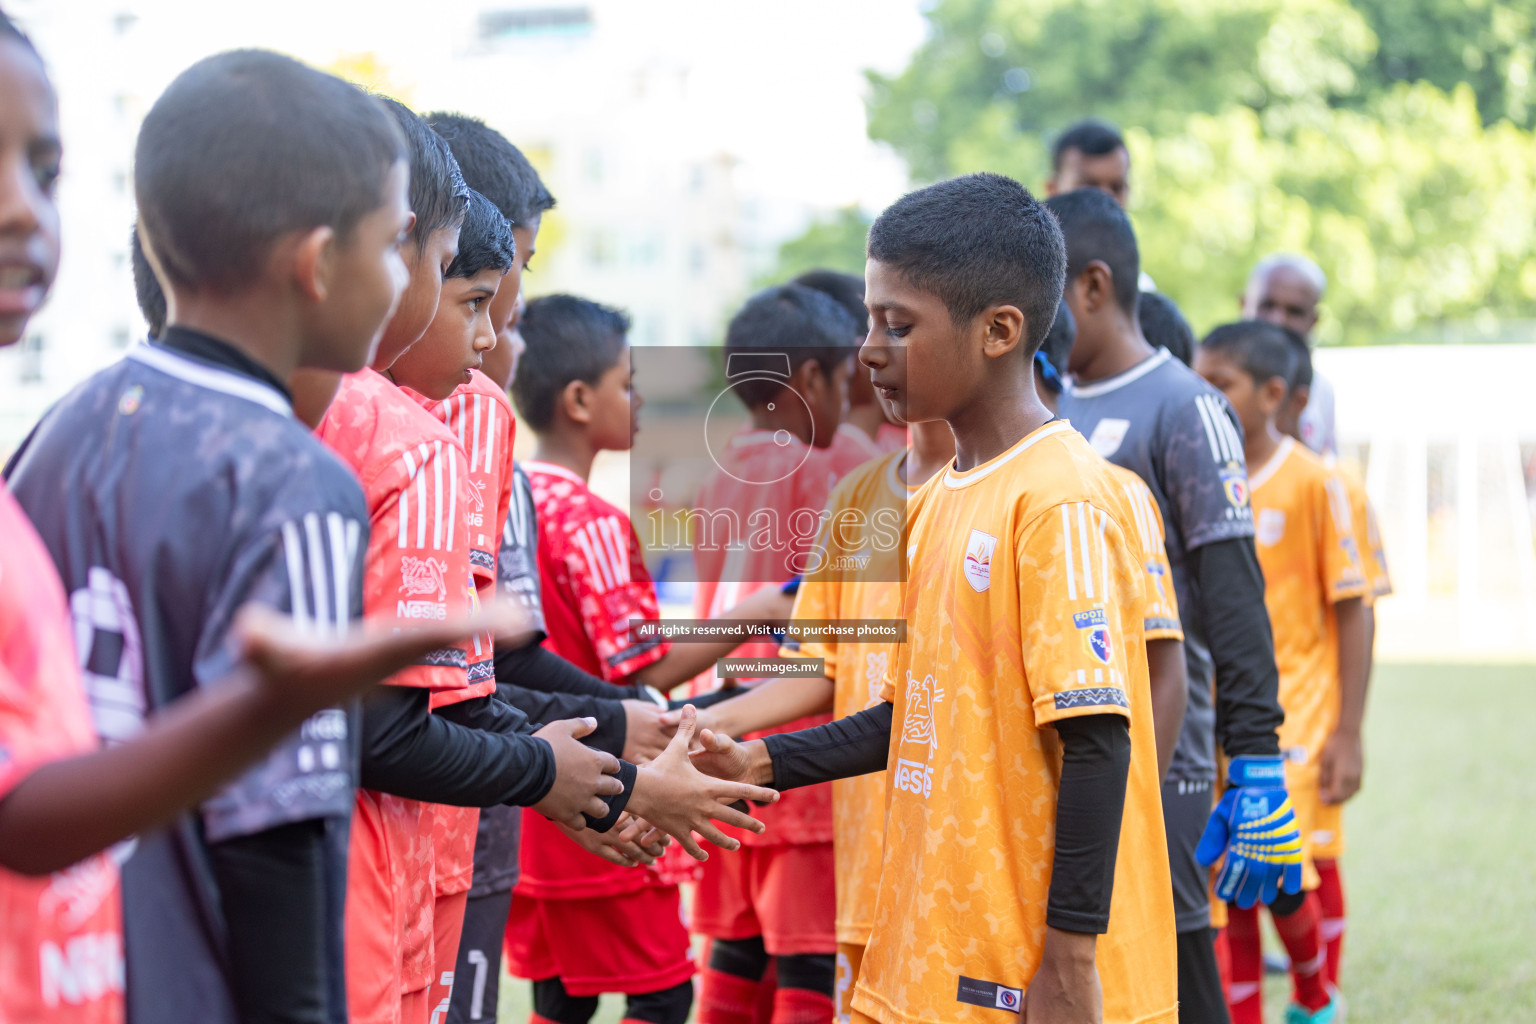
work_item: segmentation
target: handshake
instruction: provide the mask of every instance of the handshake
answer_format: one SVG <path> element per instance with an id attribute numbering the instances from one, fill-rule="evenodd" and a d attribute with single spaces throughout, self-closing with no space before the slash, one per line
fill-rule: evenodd
<path id="1" fill-rule="evenodd" d="M 576 719 L 553 723 L 533 734 L 549 743 L 556 754 L 557 776 L 555 784 L 535 808 L 555 822 L 580 846 L 608 861 L 625 866 L 653 863 L 673 838 L 697 861 L 708 859 L 694 834 L 723 849 L 736 850 L 741 843 L 719 830 L 716 820 L 761 835 L 764 824 L 736 806 L 745 800 L 774 803 L 780 796 L 775 790 L 712 777 L 699 771 L 688 757 L 699 729 L 698 712 L 690 705 L 674 712 L 642 712 L 637 716 L 648 720 L 645 733 L 629 732 L 625 753 L 644 758 L 656 731 L 672 730 L 671 738 L 654 758 L 637 767 L 579 742 L 596 726 L 592 719 Z M 589 820 L 604 822 L 614 816 L 613 803 L 623 806 L 617 821 L 603 832 L 587 827 Z"/>

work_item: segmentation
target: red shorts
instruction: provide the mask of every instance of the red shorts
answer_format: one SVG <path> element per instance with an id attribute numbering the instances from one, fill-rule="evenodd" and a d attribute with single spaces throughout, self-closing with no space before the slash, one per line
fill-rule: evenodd
<path id="1" fill-rule="evenodd" d="M 506 933 L 507 971 L 514 976 L 535 981 L 558 977 L 571 996 L 590 996 L 608 993 L 640 994 L 672 988 L 690 979 L 696 972 L 688 932 L 683 918 L 679 890 L 675 887 L 652 886 L 631 893 L 586 899 L 545 899 L 514 893 Z"/>
<path id="2" fill-rule="evenodd" d="M 835 877 L 833 845 L 829 842 L 800 845 L 744 846 L 736 852 L 714 851 L 704 865 L 693 908 L 694 930 L 715 939 L 734 940 L 762 936 L 766 950 L 772 955 L 833 954 L 837 949 L 835 930 Z"/>

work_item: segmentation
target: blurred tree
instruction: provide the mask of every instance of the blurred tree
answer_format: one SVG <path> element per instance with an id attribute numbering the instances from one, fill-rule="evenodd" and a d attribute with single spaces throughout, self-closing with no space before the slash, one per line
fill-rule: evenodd
<path id="1" fill-rule="evenodd" d="M 1049 138 L 1081 116 L 1101 117 L 1124 127 L 1134 160 L 1131 208 L 1142 241 L 1145 267 L 1201 331 L 1233 315 L 1246 271 L 1262 254 L 1284 247 L 1317 257 L 1332 281 L 1321 331 L 1324 340 L 1361 343 L 1447 319 L 1536 316 L 1536 145 L 1535 0 L 940 0 L 928 14 L 931 32 L 903 72 L 870 76 L 869 132 L 901 153 L 919 182 L 973 170 L 999 170 L 1038 188 L 1047 175 Z M 785 245 L 780 260 L 831 238 L 836 219 Z"/>
<path id="2" fill-rule="evenodd" d="M 811 269 L 823 268 L 863 275 L 865 243 L 871 220 L 856 207 L 845 207 L 826 217 L 814 220 L 801 235 L 782 244 L 779 249 L 775 266 L 756 283 L 760 287 L 781 283 Z"/>

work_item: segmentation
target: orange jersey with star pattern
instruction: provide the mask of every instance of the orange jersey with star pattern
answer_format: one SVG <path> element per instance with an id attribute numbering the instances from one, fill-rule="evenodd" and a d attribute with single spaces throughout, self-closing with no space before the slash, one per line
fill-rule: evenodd
<path id="1" fill-rule="evenodd" d="M 902 528 L 909 491 L 898 474 L 907 453 L 904 449 L 865 463 L 839 483 L 828 502 L 828 528 L 819 545 L 824 560 L 817 572 L 809 572 L 799 586 L 792 619 L 896 619 L 901 615 Z M 868 941 L 879 883 L 887 778 L 884 771 L 832 782 L 833 845 L 836 881 L 836 933 L 838 942 L 862 945 Z M 814 639 L 785 644 L 780 652 L 786 656 L 824 659 L 826 675 L 834 684 L 833 718 L 841 718 L 858 712 L 878 701 L 890 654 L 889 643 L 854 643 Z"/>
<path id="2" fill-rule="evenodd" d="M 1115 714 L 1129 718 L 1132 748 L 1108 931 L 1096 941 L 1105 1024 L 1168 1022 L 1177 1016 L 1175 930 L 1144 644 L 1145 568 L 1117 479 L 1071 425 L 1058 421 L 1043 426 L 991 461 L 962 473 L 952 468 L 925 484 L 908 505 L 908 578 L 901 607 L 909 624 L 908 643 L 893 646 L 882 696 L 894 703 L 884 852 L 874 922 L 854 1000 L 855 1010 L 886 1024 L 994 1024 L 1017 1011 L 1042 956 L 1062 755 L 1052 723 L 1082 715 Z"/>
<path id="3" fill-rule="evenodd" d="M 1313 765 L 1338 719 L 1340 691 L 1337 624 L 1333 606 L 1339 601 L 1366 596 L 1367 588 L 1354 532 L 1351 502 L 1343 481 L 1308 450 L 1287 437 L 1268 463 L 1250 474 L 1250 492 L 1254 516 L 1257 554 L 1265 579 L 1265 600 L 1273 631 L 1276 661 L 1280 676 L 1279 699 L 1286 716 L 1280 731 L 1281 746 L 1291 764 Z"/>

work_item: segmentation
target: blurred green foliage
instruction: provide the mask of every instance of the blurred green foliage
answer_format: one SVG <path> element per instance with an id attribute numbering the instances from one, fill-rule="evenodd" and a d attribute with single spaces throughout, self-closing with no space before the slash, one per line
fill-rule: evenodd
<path id="1" fill-rule="evenodd" d="M 1490 323 L 1536 312 L 1536 0 L 941 0 L 929 9 L 930 33 L 904 72 L 870 76 L 869 133 L 904 156 L 917 182 L 978 170 L 997 170 L 1039 188 L 1047 176 L 1049 139 L 1079 117 L 1101 117 L 1124 128 L 1133 159 L 1131 210 L 1142 242 L 1144 267 L 1202 331 L 1233 315 L 1247 269 L 1262 255 L 1280 249 L 1308 253 L 1322 265 L 1332 281 L 1320 334 L 1325 342 L 1366 343 L 1451 320 Z M 863 218 L 846 210 L 784 246 L 784 258 L 860 252 Z"/>

